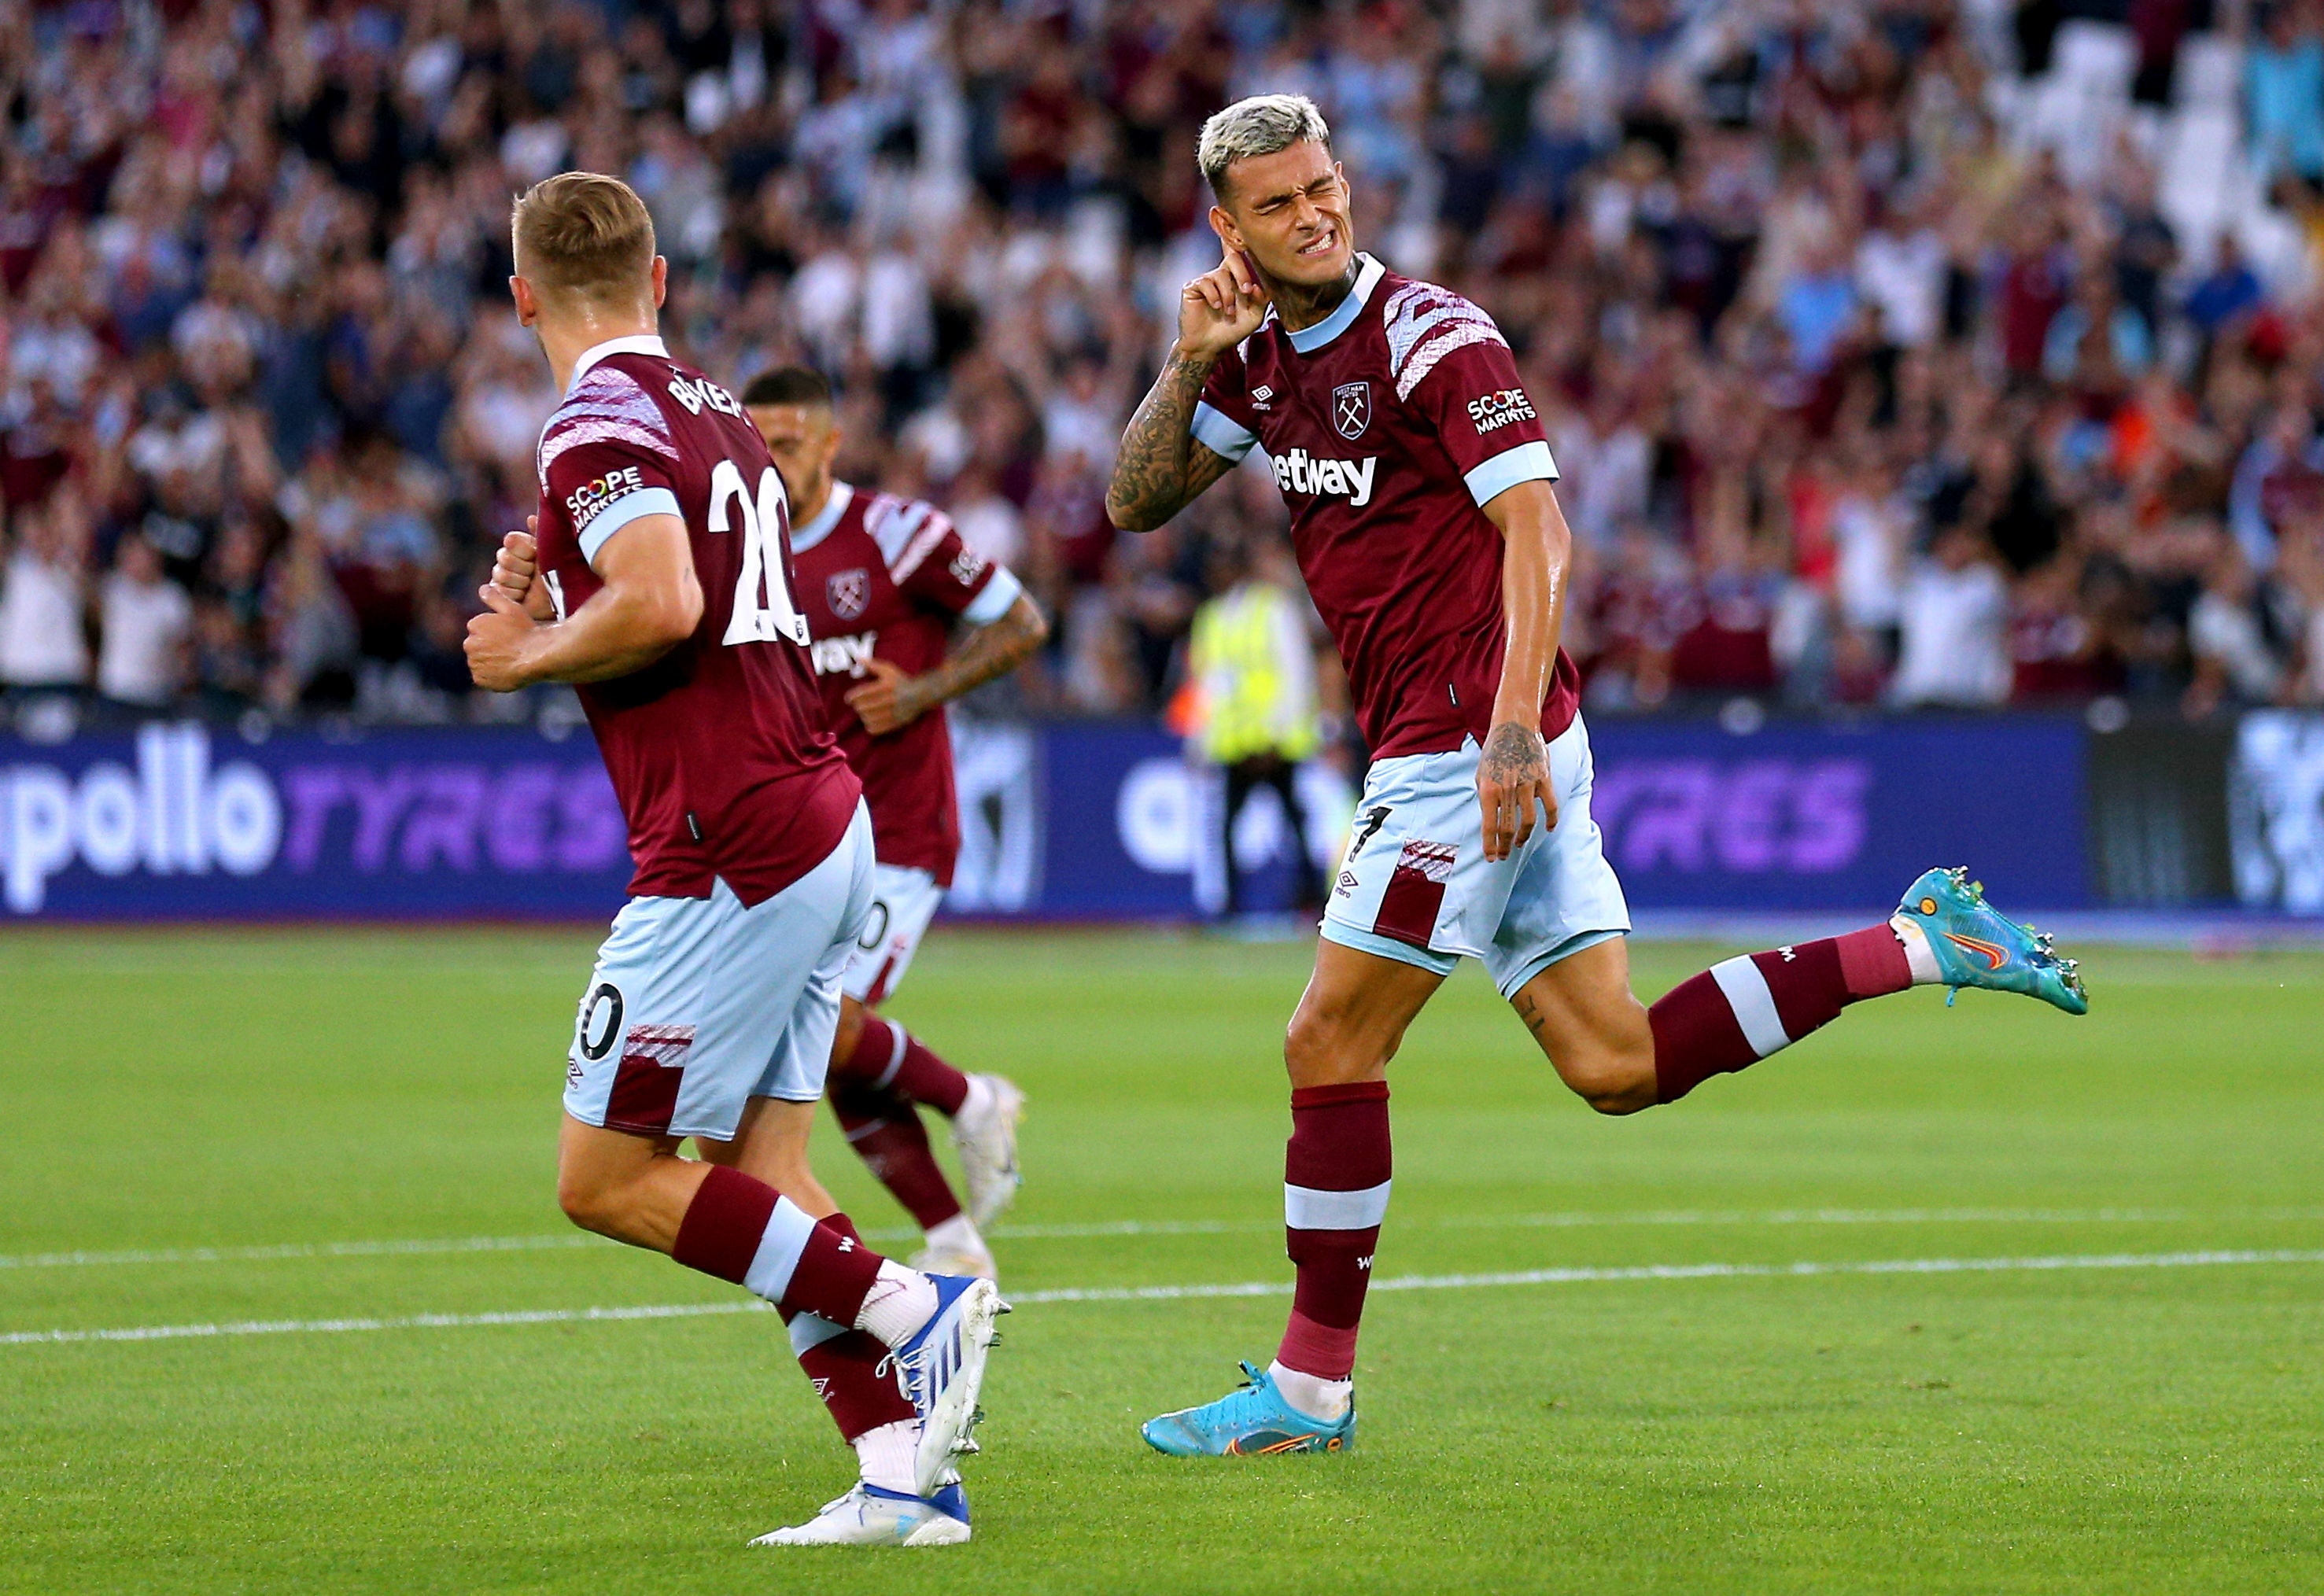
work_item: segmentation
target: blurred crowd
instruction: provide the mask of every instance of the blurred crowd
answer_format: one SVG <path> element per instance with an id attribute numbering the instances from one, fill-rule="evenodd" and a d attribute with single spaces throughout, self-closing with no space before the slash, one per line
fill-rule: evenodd
<path id="1" fill-rule="evenodd" d="M 458 644 L 492 547 L 533 507 L 536 433 L 558 396 L 506 300 L 511 195 L 567 167 L 620 172 L 648 198 L 672 272 L 663 328 L 677 352 L 735 388 L 774 363 L 813 362 L 842 386 L 845 476 L 944 503 L 971 543 L 1018 569 L 1056 619 L 1051 647 L 1009 690 L 1037 713 L 1151 713 L 1184 681 L 1188 626 L 1215 572 L 1267 557 L 1285 521 L 1270 475 L 1245 468 L 1157 534 L 1116 536 L 1101 508 L 1114 438 L 1166 346 L 1179 283 L 1217 262 L 1192 149 L 1203 116 L 1242 93 L 1296 88 L 1324 105 L 1352 180 L 1360 241 L 1398 270 L 1454 285 L 1499 318 L 1551 430 L 1580 559 L 1567 634 L 1600 710 L 1715 702 L 1972 706 L 2121 697 L 2203 714 L 2233 704 L 2324 701 L 2324 25 L 2312 1 L 2241 7 L 2200 0 L 0 0 L 0 684 L 16 705 L 456 720 L 534 712 L 470 690 Z M 2126 41 L 2119 106 L 2043 133 L 2075 41 Z M 2167 202 L 2172 162 L 2215 161 L 2255 195 L 2193 226 Z M 2195 52 L 2226 63 L 2231 141 L 2207 155 L 2183 80 Z"/>

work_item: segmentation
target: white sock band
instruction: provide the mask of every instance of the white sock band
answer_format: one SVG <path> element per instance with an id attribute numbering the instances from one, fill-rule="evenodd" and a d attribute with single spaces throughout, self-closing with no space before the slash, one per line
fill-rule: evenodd
<path id="1" fill-rule="evenodd" d="M 872 1083 L 875 1090 L 887 1088 L 899 1071 L 908 1046 L 908 1036 L 903 1027 L 890 1021 L 892 1038 L 891 1056 L 881 1075 Z"/>
<path id="2" fill-rule="evenodd" d="M 793 1315 L 787 1328 L 790 1345 L 795 1356 L 800 1356 L 828 1341 L 849 1333 L 847 1327 L 812 1314 L 799 1313 Z"/>
<path id="3" fill-rule="evenodd" d="M 748 1289 L 770 1302 L 779 1304 L 815 1227 L 816 1222 L 788 1198 L 779 1197 L 743 1281 Z"/>
<path id="4" fill-rule="evenodd" d="M 1789 1045 L 1792 1039 L 1786 1033 L 1766 978 L 1749 956 L 1737 956 L 1713 965 L 1709 972 L 1725 997 L 1743 1035 L 1758 1058 L 1764 1058 Z"/>

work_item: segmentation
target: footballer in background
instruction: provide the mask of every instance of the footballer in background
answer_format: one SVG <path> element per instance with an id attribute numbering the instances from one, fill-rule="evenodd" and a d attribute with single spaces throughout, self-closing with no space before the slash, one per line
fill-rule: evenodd
<path id="1" fill-rule="evenodd" d="M 1847 1004 L 1932 983 L 2022 992 L 2078 1015 L 2088 1004 L 2074 963 L 1987 906 L 1963 871 L 1928 871 L 1888 919 L 1858 931 L 1724 961 L 1645 1007 L 1629 984 L 1627 904 L 1590 813 L 1592 765 L 1574 666 L 1560 644 L 1572 543 L 1552 485 L 1559 474 L 1510 347 L 1489 314 L 1454 291 L 1399 275 L 1355 248 L 1349 187 L 1314 102 L 1280 93 L 1240 100 L 1204 124 L 1196 152 L 1223 261 L 1182 291 L 1176 341 L 1124 435 L 1106 501 L 1117 526 L 1157 528 L 1257 448 L 1264 452 L 1290 512 L 1293 546 L 1312 596 L 1340 650 L 1371 761 L 1350 845 L 1327 899 L 1314 971 L 1286 1035 L 1293 1121 L 1283 1189 L 1295 1301 L 1274 1362 L 1222 1398 L 1148 1421 L 1148 1443 L 1176 1456 L 1344 1451 L 1354 1444 L 1357 1329 L 1392 1183 L 1388 1070 L 1407 1029 L 1463 955 L 1479 958 L 1566 1084 L 1603 1113 L 1623 1114 L 1675 1102 L 1711 1075 L 1744 1069 L 1836 1019 Z"/>
<path id="2" fill-rule="evenodd" d="M 828 1097 L 850 1144 L 921 1227 L 927 1241 L 918 1264 L 944 1274 L 993 1277 L 996 1264 L 982 1232 L 1013 1199 L 1019 1180 L 1016 1141 L 1025 1098 L 1005 1077 L 959 1071 L 875 1009 L 899 985 L 952 878 L 961 840 L 953 763 L 944 705 L 1019 666 L 1047 638 L 1047 622 L 1013 574 L 971 549 L 939 509 L 834 480 L 833 463 L 841 441 L 829 382 L 810 368 L 788 367 L 762 374 L 747 386 L 742 401 L 790 487 L 794 562 L 827 726 L 862 782 L 872 816 L 877 859 L 873 908 L 842 980 L 842 1013 L 830 1059 Z M 964 1205 L 934 1158 L 918 1105 L 949 1116 L 967 1190 Z"/>
<path id="3" fill-rule="evenodd" d="M 474 680 L 497 693 L 551 681 L 574 685 L 623 812 L 636 872 L 583 995 L 568 1053 L 557 1195 L 573 1222 L 749 1290 L 781 1311 L 793 1354 L 858 1458 L 859 1481 L 808 1519 L 760 1536 L 752 1545 L 948 1545 L 970 1540 L 969 1511 L 954 1459 L 967 1446 L 994 1318 L 1007 1309 L 987 1280 L 909 1270 L 871 1251 L 813 1175 L 807 1149 L 839 1011 L 838 980 L 873 904 L 874 836 L 859 781 L 825 732 L 788 568 L 786 495 L 775 465 L 732 393 L 673 358 L 657 332 L 668 275 L 644 202 L 617 178 L 571 171 L 542 181 L 514 204 L 511 291 L 521 323 L 533 330 L 564 397 L 540 434 L 536 531 L 508 533 L 465 643 Z"/>

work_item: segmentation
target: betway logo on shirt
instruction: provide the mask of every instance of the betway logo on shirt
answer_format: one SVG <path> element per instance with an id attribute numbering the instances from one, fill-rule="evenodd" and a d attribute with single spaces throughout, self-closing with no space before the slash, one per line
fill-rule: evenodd
<path id="1" fill-rule="evenodd" d="M 817 675 L 846 675 L 861 678 L 868 673 L 868 661 L 873 657 L 876 630 L 853 635 L 816 640 L 810 644 L 811 661 Z"/>
<path id="2" fill-rule="evenodd" d="M 1370 503 L 1378 457 L 1353 460 L 1312 457 L 1303 448 L 1295 448 L 1271 461 L 1280 490 L 1320 496 L 1346 496 L 1353 507 L 1361 507 Z"/>

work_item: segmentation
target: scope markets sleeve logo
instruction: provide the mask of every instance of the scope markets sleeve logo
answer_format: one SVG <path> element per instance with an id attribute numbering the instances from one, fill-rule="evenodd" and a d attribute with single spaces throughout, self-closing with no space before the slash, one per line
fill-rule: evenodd
<path id="1" fill-rule="evenodd" d="M 1517 421 L 1536 419 L 1536 412 L 1523 389 L 1512 388 L 1483 395 L 1468 401 L 1467 410 L 1476 431 L 1483 435 Z"/>

